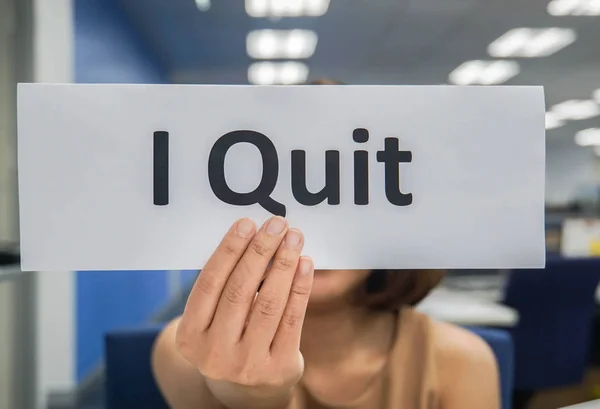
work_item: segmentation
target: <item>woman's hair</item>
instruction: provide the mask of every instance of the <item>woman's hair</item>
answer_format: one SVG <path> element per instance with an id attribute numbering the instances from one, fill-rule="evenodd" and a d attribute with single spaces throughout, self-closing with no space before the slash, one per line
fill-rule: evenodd
<path id="1" fill-rule="evenodd" d="M 445 276 L 445 271 L 441 270 L 373 270 L 360 290 L 357 299 L 357 303 L 366 307 L 379 310 L 397 310 L 403 306 L 414 306 L 429 294 L 429 293 L 441 280 Z"/>
<path id="2" fill-rule="evenodd" d="M 321 78 L 306 83 L 306 85 L 345 85 L 344 83 L 338 80 L 335 80 L 327 78 Z"/>
<path id="3" fill-rule="evenodd" d="M 446 272 L 442 270 L 373 270 L 367 280 L 364 286 L 360 289 L 357 300 L 359 304 L 373 309 L 392 310 L 396 310 L 406 305 L 413 306 L 422 300 L 441 280 Z M 345 85 L 342 81 L 326 78 L 320 78 L 307 83 L 307 85 Z"/>

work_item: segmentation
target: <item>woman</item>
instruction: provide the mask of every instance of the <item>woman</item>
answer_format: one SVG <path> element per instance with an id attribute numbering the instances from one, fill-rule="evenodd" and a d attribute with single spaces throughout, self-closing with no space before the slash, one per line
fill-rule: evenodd
<path id="1" fill-rule="evenodd" d="M 423 298 L 442 276 L 440 271 L 422 271 L 314 270 L 311 259 L 301 255 L 304 239 L 301 231 L 289 227 L 285 219 L 274 217 L 258 229 L 251 220 L 241 219 L 232 226 L 200 274 L 190 295 L 183 315 L 168 325 L 156 342 L 153 358 L 153 367 L 158 384 L 173 409 L 315 409 L 319 408 L 386 409 L 498 409 L 500 405 L 498 376 L 494 355 L 483 341 L 468 331 L 446 324 L 433 321 L 409 307 Z"/>

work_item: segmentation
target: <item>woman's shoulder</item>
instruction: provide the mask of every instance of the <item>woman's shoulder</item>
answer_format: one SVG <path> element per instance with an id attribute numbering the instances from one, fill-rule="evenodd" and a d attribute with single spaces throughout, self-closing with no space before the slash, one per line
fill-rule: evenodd
<path id="1" fill-rule="evenodd" d="M 461 327 L 444 322 L 437 321 L 422 313 L 412 308 L 406 308 L 401 311 L 400 318 L 405 329 L 419 327 L 423 329 L 413 336 L 419 336 L 419 343 L 425 343 L 429 345 L 429 350 L 434 356 L 435 361 L 444 365 L 448 364 L 471 367 L 473 366 L 494 367 L 496 362 L 493 352 L 489 346 L 484 340 L 474 333 Z M 401 336 L 403 331 L 399 331 Z"/>
<path id="2" fill-rule="evenodd" d="M 495 357 L 489 345 L 484 340 L 474 333 L 464 328 L 447 323 L 431 320 L 432 336 L 432 340 L 437 358 L 446 361 L 461 363 L 465 365 L 495 365 Z"/>
<path id="3" fill-rule="evenodd" d="M 489 405 L 494 401 L 499 402 L 499 380 L 497 364 L 494 354 L 487 342 L 471 331 L 451 324 L 431 320 L 432 345 L 437 369 L 440 392 L 445 396 L 445 400 L 455 401 L 463 399 L 463 404 L 466 396 L 473 401 L 473 405 L 483 401 Z M 466 408 L 471 408 L 467 404 Z"/>

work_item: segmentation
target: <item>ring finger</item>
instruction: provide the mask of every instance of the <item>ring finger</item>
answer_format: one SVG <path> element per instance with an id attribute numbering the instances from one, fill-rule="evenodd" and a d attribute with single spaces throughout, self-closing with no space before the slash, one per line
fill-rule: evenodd
<path id="1" fill-rule="evenodd" d="M 227 339 L 234 339 L 239 340 L 243 331 L 251 307 L 254 301 L 259 286 L 269 263 L 279 247 L 288 228 L 287 222 L 282 217 L 273 217 L 258 231 L 229 277 L 219 301 L 212 327 L 217 333 Z"/>
<path id="2" fill-rule="evenodd" d="M 281 319 L 288 300 L 291 288 L 298 265 L 304 241 L 302 233 L 296 229 L 292 229 L 287 232 L 283 243 L 279 248 L 274 258 L 272 265 L 268 271 L 264 282 L 251 311 L 247 327 L 243 337 L 245 342 L 247 341 L 249 345 L 257 345 L 269 348 L 280 324 Z"/>

